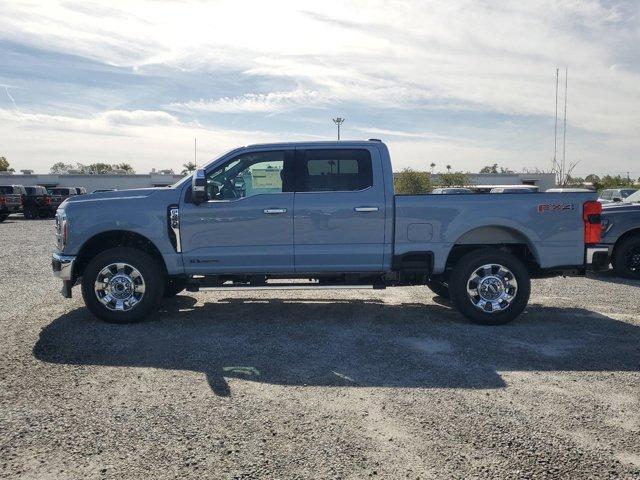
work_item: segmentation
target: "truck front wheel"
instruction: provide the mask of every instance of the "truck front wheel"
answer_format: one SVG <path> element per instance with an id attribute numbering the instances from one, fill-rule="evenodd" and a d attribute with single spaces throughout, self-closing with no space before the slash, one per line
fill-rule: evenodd
<path id="1" fill-rule="evenodd" d="M 82 275 L 82 293 L 85 304 L 92 314 L 102 320 L 112 323 L 128 323 L 137 322 L 145 318 L 157 305 L 163 294 L 164 284 L 164 275 L 156 260 L 145 252 L 134 248 L 119 247 L 107 250 L 99 254 L 89 261 Z"/>
<path id="2" fill-rule="evenodd" d="M 458 260 L 450 276 L 449 287 L 452 302 L 462 314 L 474 323 L 485 325 L 498 325 L 505 324 L 516 318 L 524 309 L 528 302 L 530 294 L 530 277 L 524 264 L 518 259 L 509 253 L 492 249 L 483 249 L 470 252 Z"/>

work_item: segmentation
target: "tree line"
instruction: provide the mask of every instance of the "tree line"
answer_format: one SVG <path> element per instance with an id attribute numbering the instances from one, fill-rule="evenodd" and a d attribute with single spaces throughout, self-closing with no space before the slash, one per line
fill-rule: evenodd
<path id="1" fill-rule="evenodd" d="M 50 173 L 55 174 L 64 174 L 70 171 L 77 171 L 83 174 L 108 174 L 113 173 L 116 171 L 123 171 L 128 174 L 134 174 L 135 171 L 131 165 L 127 163 L 112 164 L 102 163 L 101 162 L 89 164 L 75 163 L 77 164 L 69 164 L 62 162 L 57 162 L 51 166 Z"/>

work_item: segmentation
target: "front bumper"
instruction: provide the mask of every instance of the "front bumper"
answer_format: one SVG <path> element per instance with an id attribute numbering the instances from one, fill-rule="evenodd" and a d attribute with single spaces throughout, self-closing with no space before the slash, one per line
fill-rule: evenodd
<path id="1" fill-rule="evenodd" d="M 65 255 L 58 253 L 54 253 L 52 256 L 52 268 L 54 276 L 63 280 L 63 285 L 60 293 L 66 298 L 71 298 L 72 295 L 71 290 L 74 284 L 73 269 L 76 256 Z"/>
<path id="2" fill-rule="evenodd" d="M 591 245 L 586 247 L 585 256 L 585 263 L 588 269 L 595 271 L 605 271 L 609 269 L 610 259 L 610 246 L 606 245 Z"/>
<path id="3" fill-rule="evenodd" d="M 57 253 L 52 254 L 52 268 L 54 276 L 63 280 L 71 281 L 73 277 L 73 266 L 76 256 L 65 255 Z"/>

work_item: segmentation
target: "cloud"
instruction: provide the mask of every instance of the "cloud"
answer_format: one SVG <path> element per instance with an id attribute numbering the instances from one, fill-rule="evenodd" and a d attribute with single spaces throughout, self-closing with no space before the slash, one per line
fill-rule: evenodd
<path id="1" fill-rule="evenodd" d="M 411 163 L 414 150 L 404 147 L 443 140 L 461 161 L 473 166 L 478 149 L 460 150 L 461 145 L 477 145 L 485 137 L 490 138 L 497 157 L 519 162 L 523 155 L 546 162 L 552 144 L 556 64 L 569 67 L 568 115 L 570 156 L 581 155 L 586 169 L 606 169 L 614 157 L 621 168 L 633 169 L 640 149 L 640 55 L 635 47 L 640 43 L 639 2 L 554 0 L 497 2 L 418 0 L 391 2 L 379 0 L 341 0 L 281 2 L 201 1 L 190 0 L 155 2 L 143 0 L 93 5 L 89 9 L 80 1 L 50 2 L 23 1 L 6 3 L 0 21 L 0 39 L 44 51 L 60 52 L 130 71 L 140 82 L 140 89 L 110 106 L 108 117 L 85 115 L 99 131 L 130 133 L 141 125 L 178 129 L 186 122 L 220 121 L 223 113 L 249 116 L 256 131 L 285 131 L 269 114 L 318 107 L 348 116 L 344 129 L 362 133 L 348 122 L 374 126 L 402 145 L 400 161 Z M 521 121 L 535 132 L 509 130 L 510 138 L 500 140 L 503 127 L 496 119 Z M 207 79 L 227 78 L 233 72 L 236 82 L 221 82 L 207 91 Z M 177 81 L 182 74 L 196 81 L 198 90 Z M 309 122 L 299 121 L 299 130 L 311 130 Z M 137 110 L 158 111 L 154 113 L 133 114 Z M 93 85 L 91 78 L 85 80 L 87 90 Z M 112 85 L 112 92 L 120 92 L 118 84 Z M 226 118 L 230 126 L 240 120 Z M 129 111 L 125 114 L 112 113 L 118 109 Z M 444 155 L 445 147 L 433 153 Z"/>
<path id="2" fill-rule="evenodd" d="M 3 87 L 7 96 L 11 102 L 14 108 L 17 108 L 17 105 L 14 98 L 9 91 L 10 85 L 0 84 L 0 87 Z"/>
<path id="3" fill-rule="evenodd" d="M 268 113 L 279 112 L 296 108 L 314 106 L 326 103 L 330 99 L 316 91 L 304 90 L 296 90 L 287 92 L 274 92 L 263 94 L 248 93 L 238 97 L 225 97 L 213 100 L 202 100 L 171 103 L 166 106 L 169 110 L 224 113 Z"/>
<path id="4" fill-rule="evenodd" d="M 378 127 L 365 127 L 355 126 L 353 129 L 367 134 L 374 135 L 397 137 L 408 139 L 437 140 L 443 140 L 451 142 L 475 143 L 473 141 L 467 138 L 442 135 L 431 132 L 416 132 L 399 130 L 376 128 Z"/>
<path id="5" fill-rule="evenodd" d="M 124 125 L 135 126 L 166 125 L 174 125 L 178 123 L 177 118 L 168 113 L 163 111 L 153 111 L 137 110 L 133 111 L 117 110 L 110 110 L 99 115 L 108 124 L 116 126 Z"/>
<path id="6" fill-rule="evenodd" d="M 204 163 L 230 149 L 252 143 L 283 141 L 290 135 L 251 130 L 235 130 L 212 125 L 204 126 L 196 122 L 184 122 L 164 112 L 150 111 L 125 111 L 121 110 L 107 111 L 82 117 L 52 115 L 5 109 L 0 109 L 0 143 L 3 147 L 3 153 L 15 169 L 30 168 L 45 172 L 56 161 L 90 163 L 97 162 L 114 163 L 125 161 L 133 164 L 136 169 L 143 173 L 153 168 L 172 168 L 179 171 L 182 164 L 193 159 L 193 139 L 198 138 L 199 163 Z"/>
<path id="7" fill-rule="evenodd" d="M 43 129 L 62 130 L 105 135 L 116 135 L 129 136 L 136 130 L 130 127 L 149 128 L 163 126 L 181 126 L 177 118 L 163 111 L 147 111 L 137 110 L 133 111 L 117 110 L 111 110 L 83 117 L 76 117 L 64 115 L 55 115 L 16 110 L 0 109 L 0 120 L 5 126 L 12 125 L 18 125 L 26 129 Z"/>

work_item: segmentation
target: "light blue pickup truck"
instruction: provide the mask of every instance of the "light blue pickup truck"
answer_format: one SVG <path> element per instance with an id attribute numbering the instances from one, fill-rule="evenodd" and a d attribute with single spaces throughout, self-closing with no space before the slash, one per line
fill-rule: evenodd
<path id="1" fill-rule="evenodd" d="M 80 283 L 85 304 L 94 315 L 109 322 L 137 322 L 155 310 L 161 297 L 204 288 L 226 289 L 385 288 L 390 286 L 425 285 L 442 297 L 449 297 L 457 309 L 472 322 L 494 325 L 509 322 L 524 310 L 530 295 L 530 278 L 562 274 L 580 274 L 592 266 L 608 265 L 607 248 L 599 246 L 601 208 L 594 193 L 473 194 L 437 195 L 395 195 L 391 162 L 387 146 L 379 140 L 254 145 L 235 149 L 169 188 L 115 191 L 72 197 L 59 206 L 56 217 L 57 250 L 52 258 L 53 273 L 63 280 L 63 295 L 70 298 L 73 285 Z"/>

